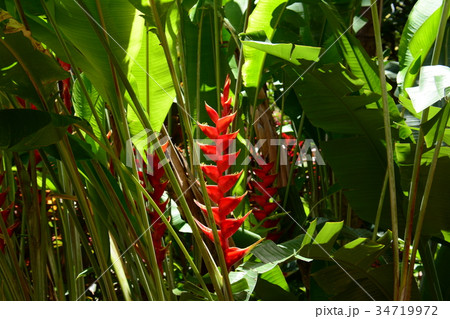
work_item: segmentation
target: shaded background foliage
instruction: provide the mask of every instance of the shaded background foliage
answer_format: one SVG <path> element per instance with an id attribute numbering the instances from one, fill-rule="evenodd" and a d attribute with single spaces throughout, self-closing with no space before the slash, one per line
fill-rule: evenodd
<path id="1" fill-rule="evenodd" d="M 345 0 L 325 1 L 193 1 L 152 0 L 148 1 L 61 1 L 57 0 L 25 1 L 1 0 L 0 61 L 0 195 L 2 250 L 0 257 L 0 298 L 7 300 L 305 300 L 336 300 L 449 299 L 445 288 L 450 226 L 448 197 L 441 195 L 448 182 L 448 155 L 447 140 L 448 104 L 443 100 L 424 113 L 418 114 L 404 89 L 415 86 L 420 66 L 447 61 L 448 49 L 439 53 L 434 43 L 443 43 L 437 34 L 445 29 L 447 1 L 431 1 L 435 11 L 410 10 L 425 5 L 425 1 L 383 1 L 380 31 L 367 10 L 370 1 Z M 223 164 L 208 158 L 214 146 L 201 146 L 204 154 L 198 159 L 193 138 L 215 137 L 236 141 L 237 164 L 219 172 L 230 184 L 224 185 L 211 171 Z M 388 165 L 386 130 L 392 133 L 395 153 L 393 191 L 382 192 Z M 245 144 L 277 138 L 292 143 L 288 146 L 261 145 L 257 152 L 268 164 L 260 164 Z M 145 171 L 152 163 L 138 165 L 141 158 L 163 160 L 170 155 L 170 163 L 157 171 L 157 178 Z M 384 50 L 389 85 L 380 83 L 377 49 Z M 421 167 L 416 190 L 411 189 L 413 167 Z M 409 275 L 399 278 L 399 266 L 410 267 Z M 227 212 L 226 221 L 212 217 L 221 209 Z M 287 150 L 288 165 L 279 164 L 283 150 Z M 437 164 L 431 189 L 427 174 Z M 423 156 L 414 157 L 415 145 L 423 146 Z M 294 166 L 298 155 L 311 159 Z M 373 44 L 381 31 L 382 45 L 378 48 Z M 198 168 L 197 162 L 210 163 L 209 170 Z M 229 90 L 233 108 L 221 114 L 230 104 L 226 98 Z M 148 141 L 151 132 L 160 132 L 158 139 Z M 396 206 L 388 207 L 394 193 L 397 198 Z M 407 232 L 414 227 L 419 229 L 414 237 Z M 244 218 L 251 207 L 258 213 Z M 410 244 L 421 253 L 409 254 Z M 421 211 L 422 197 L 429 207 Z M 225 201 L 233 202 L 230 215 Z M 417 212 L 408 214 L 412 203 Z M 254 160 L 242 162 L 250 154 Z"/>

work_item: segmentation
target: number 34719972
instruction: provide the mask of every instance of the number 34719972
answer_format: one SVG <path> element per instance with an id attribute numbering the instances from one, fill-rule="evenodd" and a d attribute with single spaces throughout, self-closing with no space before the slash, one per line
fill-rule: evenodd
<path id="1" fill-rule="evenodd" d="M 384 307 L 380 306 L 376 306 L 376 315 L 393 315 L 391 316 L 400 315 L 410 316 L 413 315 L 418 316 L 422 315 L 429 316 L 438 316 L 437 310 L 438 310 L 437 306 L 388 306 Z"/>

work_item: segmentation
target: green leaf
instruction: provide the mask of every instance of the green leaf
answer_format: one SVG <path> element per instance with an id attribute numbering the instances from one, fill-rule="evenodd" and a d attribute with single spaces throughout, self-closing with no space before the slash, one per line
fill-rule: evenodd
<path id="1" fill-rule="evenodd" d="M 132 68 L 132 76 L 136 81 L 138 97 L 147 113 L 153 131 L 159 132 L 170 109 L 175 98 L 175 91 L 171 75 L 164 53 L 163 49 L 157 36 L 152 32 L 147 32 L 148 42 L 148 48 L 145 40 Z M 143 129 L 136 117 L 131 119 L 129 115 L 130 127 L 133 135 L 139 133 Z M 148 59 L 148 72 L 146 65 L 147 57 Z"/>
<path id="2" fill-rule="evenodd" d="M 30 37 L 25 37 L 21 29 L 23 26 L 13 19 L 7 19 L 0 24 L 0 91 L 19 96 L 42 108 L 42 103 L 47 103 L 50 98 L 51 93 L 56 89 L 55 82 L 69 77 L 69 74 L 60 67 L 56 60 L 44 53 L 41 45 L 36 41 Z M 12 34 L 10 29 L 7 35 L 4 31 L 6 27 L 16 29 Z M 1 10 L 2 19 L 10 16 L 5 11 Z"/>
<path id="3" fill-rule="evenodd" d="M 446 147 L 441 147 L 441 151 L 438 158 L 435 173 L 426 211 L 426 217 L 423 225 L 422 234 L 425 235 L 436 235 L 441 233 L 441 230 L 450 231 L 450 217 L 448 213 L 448 207 L 450 207 L 450 197 L 443 195 L 448 186 L 448 176 L 450 176 L 450 148 Z M 434 148 L 428 155 L 429 156 L 426 165 L 421 165 L 420 172 L 420 179 L 416 207 L 420 207 L 420 202 L 424 189 L 428 174 L 429 166 L 434 152 Z M 423 157 L 427 156 L 425 153 Z"/>
<path id="4" fill-rule="evenodd" d="M 446 96 L 446 91 L 450 86 L 450 68 L 446 66 L 437 65 L 433 66 L 426 66 L 421 68 L 420 75 L 419 85 L 415 87 L 405 88 L 412 101 L 414 109 L 417 113 L 421 112 Z"/>
<path id="5" fill-rule="evenodd" d="M 177 295 L 181 296 L 181 300 L 196 300 L 194 301 L 203 300 L 207 300 L 208 296 L 206 292 L 193 283 L 189 281 L 182 286 L 183 290 L 177 289 L 173 292 Z"/>
<path id="6" fill-rule="evenodd" d="M 343 262 L 347 264 L 351 264 L 355 266 L 364 269 L 370 267 L 376 259 L 380 256 L 384 249 L 385 245 L 374 242 L 369 239 L 365 238 L 358 238 L 340 248 L 334 253 L 333 258 L 335 260 L 339 263 L 339 262 Z"/>
<path id="7" fill-rule="evenodd" d="M 260 0 L 249 17 L 248 26 L 245 32 L 248 33 L 259 31 L 263 31 L 269 41 L 271 41 L 281 17 L 287 5 L 288 1 L 284 0 Z M 248 46 L 244 46 L 244 52 L 245 62 L 242 71 L 244 83 L 245 87 L 258 87 L 261 79 L 261 75 L 263 67 L 265 61 L 266 53 Z"/>
<path id="8" fill-rule="evenodd" d="M 423 224 L 422 235 L 440 235 L 442 230 L 446 231 L 450 231 L 450 217 L 448 213 L 448 207 L 450 207 L 450 197 L 443 195 L 443 190 L 447 190 L 448 178 L 450 175 L 450 147 L 442 146 L 439 155 L 428 202 L 426 213 L 426 217 Z M 396 151 L 399 163 L 403 166 L 401 171 L 403 184 L 409 185 L 412 172 L 412 165 L 414 158 L 415 144 L 396 144 Z M 434 155 L 434 148 L 423 153 L 419 176 L 419 186 L 418 184 L 416 207 L 420 207 L 425 185 L 427 178 L 430 164 Z"/>
<path id="9" fill-rule="evenodd" d="M 305 245 L 303 244 L 298 254 L 303 257 L 314 259 L 327 259 L 332 253 L 332 249 L 335 242 L 343 226 L 343 222 L 327 222 L 313 240 L 310 238 L 310 234 L 305 236 L 305 241 L 313 241 Z"/>
<path id="10" fill-rule="evenodd" d="M 423 129 L 426 143 L 427 147 L 432 147 L 436 143 L 438 136 L 439 130 L 444 128 L 441 126 L 445 126 L 443 142 L 449 145 L 450 143 L 450 131 L 447 127 L 449 126 L 448 119 L 450 106 L 447 104 L 444 108 L 440 109 L 433 107 L 430 108 L 430 119 L 421 125 Z"/>
<path id="11" fill-rule="evenodd" d="M 373 299 L 377 301 L 388 300 L 392 300 L 393 296 L 393 268 L 391 264 L 372 269 L 367 271 L 346 265 L 344 265 L 345 271 L 337 265 L 333 265 L 322 269 L 311 274 L 312 277 L 317 283 L 329 296 L 330 300 L 340 300 L 365 301 Z"/>
<path id="12" fill-rule="evenodd" d="M 237 247 L 247 247 L 251 245 L 261 239 L 261 236 L 257 234 L 246 229 L 240 228 L 238 230 L 232 237 Z"/>
<path id="13" fill-rule="evenodd" d="M 89 160 L 95 158 L 95 157 L 92 151 L 92 145 L 81 139 L 72 135 L 68 134 L 68 141 L 75 160 L 80 161 L 85 160 Z M 57 148 L 56 145 L 49 145 L 43 149 L 50 155 L 59 160 L 62 160 Z"/>
<path id="14" fill-rule="evenodd" d="M 107 0 L 99 2 L 91 0 L 83 1 L 87 8 L 87 13 L 74 1 L 54 0 L 54 20 L 69 46 L 76 53 L 71 54 L 75 61 L 77 67 L 82 69 L 103 99 L 111 106 L 113 114 L 118 118 L 121 113 L 119 100 L 124 98 L 124 89 L 120 87 L 122 97 L 118 95 L 111 67 L 109 56 L 102 44 L 91 22 L 99 29 L 99 25 L 105 28 L 108 34 L 108 40 L 112 53 L 120 64 L 122 70 L 128 77 L 131 68 L 140 50 L 144 32 L 144 19 L 140 18 L 140 13 L 127 1 L 121 1 Z M 48 44 L 57 55 L 62 57 L 66 54 L 60 51 L 61 47 L 55 43 L 54 38 L 52 42 Z M 43 33 L 41 28 L 41 33 L 50 38 L 48 31 Z"/>
<path id="15" fill-rule="evenodd" d="M 265 263 L 277 264 L 281 262 L 290 258 L 296 252 L 293 252 L 289 249 L 276 245 L 272 240 L 266 240 L 253 249 L 252 253 L 262 261 Z"/>
<path id="16" fill-rule="evenodd" d="M 244 45 L 278 57 L 288 61 L 296 65 L 300 65 L 299 59 L 300 60 L 316 61 L 319 57 L 322 48 L 308 46 L 298 45 L 286 43 L 271 43 L 265 42 L 244 40 L 242 42 Z"/>
<path id="17" fill-rule="evenodd" d="M 69 126 L 76 123 L 83 123 L 79 118 L 71 116 L 64 116 L 52 113 L 28 109 L 12 109 L 10 110 L 0 110 L 0 149 L 3 150 L 18 152 L 32 150 L 54 144 L 61 140 L 66 133 Z"/>
<path id="18" fill-rule="evenodd" d="M 140 11 L 142 12 L 144 17 L 148 24 L 152 27 L 154 27 L 154 20 L 152 11 L 150 6 L 150 2 L 147 0 L 127 0 Z M 162 24 L 164 25 L 165 23 L 167 12 L 169 8 L 176 1 L 172 0 L 157 0 L 155 1 L 161 20 Z"/>
<path id="19" fill-rule="evenodd" d="M 250 298 L 256 285 L 258 277 L 258 273 L 252 270 L 247 269 L 243 271 L 239 270 L 229 273 L 230 281 L 233 294 L 235 300 L 248 301 Z"/>
<path id="20" fill-rule="evenodd" d="M 347 28 L 341 20 L 337 12 L 333 6 L 327 3 L 321 2 L 320 6 L 330 22 L 334 31 L 343 55 L 348 64 L 348 66 L 354 75 L 365 82 L 363 89 L 369 90 L 380 95 L 379 99 L 373 103 L 374 104 L 367 106 L 382 109 L 382 105 L 381 96 L 382 92 L 380 79 L 377 65 L 374 62 L 370 57 L 357 38 L 346 30 Z M 397 122 L 403 121 L 395 102 L 391 96 L 388 96 L 388 102 L 391 118 L 393 120 Z M 403 133 L 406 137 L 410 135 L 411 131 L 405 128 Z M 387 83 L 387 90 L 389 91 L 393 88 Z"/>
<path id="21" fill-rule="evenodd" d="M 316 231 L 317 223 L 317 219 L 314 219 L 310 224 L 307 230 L 304 238 L 301 244 L 300 249 L 301 249 L 312 243 L 315 231 Z"/>
<path id="22" fill-rule="evenodd" d="M 90 274 L 94 272 L 93 268 L 91 267 L 88 268 L 84 270 L 79 274 L 78 275 L 76 279 L 79 279 L 85 277 Z"/>
<path id="23" fill-rule="evenodd" d="M 106 121 L 105 105 L 104 101 L 97 91 L 93 86 L 90 80 L 86 77 L 85 73 L 81 73 L 81 79 L 78 79 L 74 82 L 72 92 L 72 99 L 75 115 L 87 121 L 92 127 L 93 131 L 97 138 L 102 139 L 101 131 L 89 106 L 87 98 L 82 91 L 80 81 L 81 80 L 84 84 L 89 95 L 89 97 L 93 104 L 96 112 L 104 128 L 106 127 Z"/>
<path id="24" fill-rule="evenodd" d="M 277 266 L 266 272 L 260 275 L 260 278 L 270 283 L 278 286 L 284 290 L 286 291 L 290 291 L 289 287 L 283 274 L 283 273 L 278 265 Z"/>
<path id="25" fill-rule="evenodd" d="M 346 134 L 363 134 L 378 140 L 381 135 L 379 129 L 383 127 L 383 122 L 381 110 L 366 109 L 365 106 L 378 100 L 379 95 L 369 91 L 364 91 L 358 95 L 359 90 L 363 87 L 365 82 L 355 77 L 354 75 L 341 65 L 326 65 L 317 70 L 312 70 L 305 73 L 303 69 L 299 67 L 287 70 L 287 74 L 289 78 L 289 83 L 296 81 L 294 87 L 301 100 L 305 112 L 312 124 L 327 131 Z"/>
<path id="26" fill-rule="evenodd" d="M 181 233 L 192 233 L 192 230 L 188 223 L 182 219 L 181 215 L 175 201 L 171 200 L 170 201 L 170 205 L 171 223 L 175 229 L 176 229 Z"/>
<path id="27" fill-rule="evenodd" d="M 337 180 L 343 187 L 343 191 L 352 208 L 361 219 L 374 223 L 386 169 L 385 163 L 379 159 L 380 154 L 371 147 L 370 142 L 366 137 L 359 136 L 332 140 L 320 144 L 324 158 L 330 163 Z M 389 199 L 386 197 L 381 216 L 380 223 L 381 227 L 388 228 L 391 222 L 387 204 Z M 403 221 L 403 216 L 399 213 L 399 222 Z"/>
<path id="28" fill-rule="evenodd" d="M 450 276 L 448 270 L 448 266 L 450 262 L 450 247 L 447 245 L 442 245 L 438 250 L 434 261 L 437 275 L 439 281 L 439 285 L 442 291 L 443 300 L 450 301 Z M 422 294 L 424 300 L 436 300 L 430 298 L 430 293 L 429 289 L 434 287 L 430 287 L 429 284 L 432 284 L 432 280 L 426 274 L 423 281 Z"/>
<path id="29" fill-rule="evenodd" d="M 276 264 L 272 263 L 264 263 L 260 261 L 255 261 L 249 260 L 241 264 L 237 269 L 237 270 L 248 271 L 253 271 L 259 274 L 261 274 L 266 272 L 270 270 L 276 266 Z"/>
<path id="30" fill-rule="evenodd" d="M 189 18 L 188 13 L 184 12 L 180 22 L 183 26 L 183 31 L 185 47 L 185 64 L 187 80 L 187 85 L 183 87 L 189 100 L 189 104 L 185 104 L 191 108 L 188 111 L 193 118 L 200 123 L 211 121 L 204 108 L 205 101 L 214 108 L 218 108 L 217 101 L 217 85 L 215 76 L 214 67 L 216 63 L 214 51 L 214 28 L 210 27 L 214 24 L 214 15 L 216 14 L 211 6 L 205 6 L 201 10 L 197 10 L 198 16 L 202 15 L 203 19 L 201 25 L 199 21 L 193 21 Z M 220 69 L 221 79 L 221 83 L 224 83 L 226 74 L 230 74 L 228 63 L 226 63 L 228 45 L 224 45 L 220 51 L 220 60 L 217 65 Z M 194 8 L 189 12 L 195 11 Z M 200 5 L 202 1 L 197 2 Z M 227 41 L 224 37 L 223 41 Z"/>
<path id="31" fill-rule="evenodd" d="M 327 132 L 340 133 L 332 136 L 350 136 L 343 138 L 331 138 L 327 141 L 319 144 L 325 158 L 331 166 L 336 176 L 336 181 L 341 184 L 345 195 L 354 211 L 362 218 L 370 222 L 374 222 L 386 170 L 386 151 L 382 141 L 384 140 L 384 126 L 382 112 L 378 109 L 369 109 L 364 106 L 378 101 L 379 95 L 369 91 L 360 92 L 365 82 L 357 78 L 341 65 L 326 65 L 318 69 L 304 73 L 301 67 L 286 68 L 286 74 L 289 80 L 288 84 L 297 81 L 294 85 L 294 89 L 309 121 L 315 126 L 323 129 Z M 383 210 L 381 221 L 382 227 L 389 227 L 390 219 L 387 211 Z M 403 216 L 399 214 L 399 221 Z M 399 199 L 403 196 L 400 192 Z"/>
<path id="32" fill-rule="evenodd" d="M 279 286 L 261 278 L 259 279 L 255 288 L 255 293 L 256 297 L 262 300 L 269 301 L 298 301 L 297 297 L 291 293 L 283 289 Z"/>
<path id="33" fill-rule="evenodd" d="M 399 46 L 399 52 L 398 54 L 400 66 L 400 71 L 396 80 L 403 89 L 403 84 L 406 73 L 410 65 L 421 56 L 422 57 L 421 61 L 423 62 L 435 40 L 437 35 L 442 11 L 444 5 L 442 0 L 418 0 L 408 17 L 408 21 L 403 29 L 403 31 Z M 450 12 L 448 12 L 447 19 L 450 14 Z"/>

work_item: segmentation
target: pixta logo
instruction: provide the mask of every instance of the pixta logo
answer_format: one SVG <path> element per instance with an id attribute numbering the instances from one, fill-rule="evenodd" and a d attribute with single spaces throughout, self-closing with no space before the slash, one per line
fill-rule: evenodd
<path id="1" fill-rule="evenodd" d="M 306 162 L 311 162 L 317 165 L 325 165 L 323 158 L 313 139 L 305 139 L 298 149 L 297 154 L 289 155 L 289 151 L 296 146 L 297 141 L 294 139 L 289 140 L 283 139 L 272 139 L 268 140 L 264 139 L 258 140 L 256 144 L 252 144 L 249 140 L 241 140 L 239 147 L 245 149 L 249 155 L 243 158 L 239 158 L 240 162 L 236 163 L 228 163 L 231 165 L 237 164 L 242 165 L 248 165 L 253 158 L 260 166 L 268 164 L 260 154 L 260 150 L 266 143 L 270 146 L 277 146 L 280 148 L 279 157 L 279 166 L 285 166 L 293 163 L 297 166 L 303 166 Z M 127 141 L 126 152 L 126 166 L 131 167 L 135 162 L 138 170 L 147 167 L 147 173 L 152 174 L 152 166 L 153 155 L 157 148 L 168 142 L 170 138 L 159 133 L 154 133 L 149 130 L 145 130 L 137 134 Z M 201 139 L 194 139 L 193 150 L 193 155 L 194 165 L 199 165 L 205 160 L 201 156 L 201 148 L 208 149 L 208 145 L 215 146 L 210 148 L 212 152 L 207 152 L 206 156 L 211 160 L 216 160 L 221 157 L 224 151 L 224 147 L 221 140 Z M 238 146 L 234 139 L 227 148 L 229 153 L 237 152 Z M 166 152 L 166 158 L 161 159 L 159 163 L 160 167 L 170 162 L 170 153 Z M 144 165 L 144 153 L 147 165 Z M 230 157 L 230 162 L 235 160 Z M 243 149 L 240 154 L 244 154 Z"/>

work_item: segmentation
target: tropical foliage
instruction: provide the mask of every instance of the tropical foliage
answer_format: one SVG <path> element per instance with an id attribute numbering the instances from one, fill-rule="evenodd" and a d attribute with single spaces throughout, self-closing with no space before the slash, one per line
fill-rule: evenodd
<path id="1" fill-rule="evenodd" d="M 0 0 L 0 251 L 0 300 L 450 300 L 449 274 L 445 269 L 450 257 L 450 198 L 447 193 L 450 180 L 450 137 L 449 0 L 385 1 L 381 9 L 375 0 L 263 0 L 255 1 L 233 0 L 42 0 L 38 1 Z"/>

